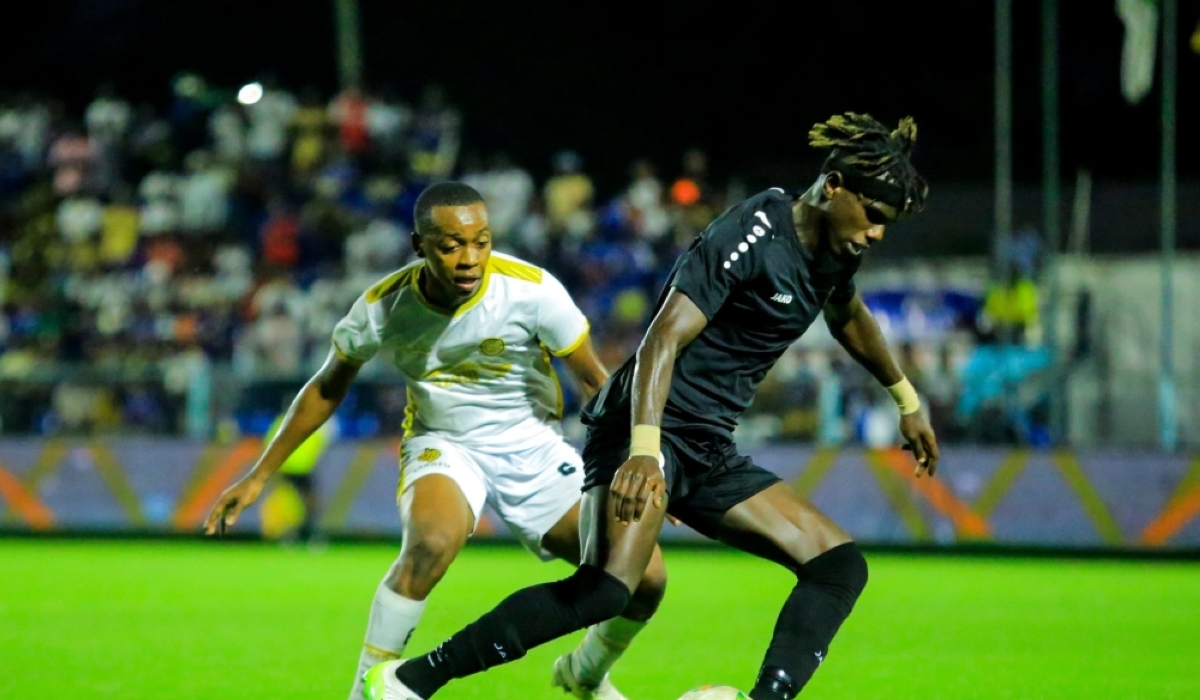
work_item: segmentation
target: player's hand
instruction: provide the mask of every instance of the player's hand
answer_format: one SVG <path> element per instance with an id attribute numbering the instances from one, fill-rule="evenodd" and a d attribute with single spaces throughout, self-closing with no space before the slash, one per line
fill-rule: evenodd
<path id="1" fill-rule="evenodd" d="M 225 490 L 216 501 L 205 523 L 204 530 L 208 536 L 217 533 L 219 527 L 222 533 L 225 527 L 230 527 L 235 524 L 240 514 L 257 500 L 264 486 L 264 482 L 252 476 L 248 475 Z"/>
<path id="2" fill-rule="evenodd" d="M 934 475 L 939 461 L 939 452 L 936 438 L 933 429 L 922 411 L 906 414 L 900 417 L 899 429 L 901 434 L 907 443 L 904 448 L 911 451 L 918 464 L 913 475 L 919 478 L 923 474 Z"/>
<path id="3" fill-rule="evenodd" d="M 652 501 L 654 508 L 664 508 L 666 497 L 666 489 L 662 471 L 656 458 L 642 455 L 629 458 L 618 470 L 614 476 L 610 489 L 610 500 L 612 514 L 618 521 L 626 525 L 632 522 L 638 522 Z"/>

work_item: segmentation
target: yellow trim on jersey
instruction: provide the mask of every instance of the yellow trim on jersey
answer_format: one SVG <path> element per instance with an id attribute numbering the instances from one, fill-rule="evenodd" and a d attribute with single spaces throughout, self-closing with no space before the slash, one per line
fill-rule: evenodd
<path id="1" fill-rule="evenodd" d="M 414 395 L 411 388 L 406 385 L 406 406 L 404 412 L 404 418 L 402 424 L 403 435 L 404 439 L 408 439 L 412 437 L 415 414 L 417 409 Z"/>
<path id="2" fill-rule="evenodd" d="M 400 270 L 381 281 L 367 291 L 365 295 L 367 303 L 373 303 L 399 290 L 412 279 L 416 278 L 419 271 L 423 264 L 418 264 L 411 267 L 407 267 Z"/>
<path id="3" fill-rule="evenodd" d="M 436 305 L 427 299 L 420 287 L 420 274 L 414 275 L 411 282 L 411 286 L 418 301 L 428 309 L 442 315 L 456 317 L 461 316 L 479 303 L 487 292 L 490 280 L 490 265 L 485 268 L 479 288 L 462 304 L 455 309 L 446 309 Z M 418 268 L 423 267 L 423 263 Z"/>
<path id="4" fill-rule="evenodd" d="M 406 485 L 406 473 L 404 457 L 404 443 L 410 436 L 405 432 L 400 440 L 397 454 L 398 480 L 396 494 L 396 504 L 399 508 L 404 489 Z M 407 422 L 407 405 L 406 408 L 406 418 L 405 422 Z"/>
<path id="5" fill-rule="evenodd" d="M 556 351 L 549 351 L 556 357 L 564 357 L 573 353 L 584 343 L 588 336 L 590 331 L 590 324 L 585 323 L 585 328 L 578 338 L 564 349 Z"/>
<path id="6" fill-rule="evenodd" d="M 499 274 L 514 278 L 541 284 L 544 272 L 541 268 L 518 260 L 500 257 L 493 255 L 489 260 L 489 267 Z"/>
<path id="7" fill-rule="evenodd" d="M 549 349 L 543 344 L 541 344 L 542 354 L 549 374 L 556 388 L 557 400 L 557 411 L 554 417 L 561 420 L 565 411 L 565 403 L 564 394 L 560 380 L 554 367 Z"/>

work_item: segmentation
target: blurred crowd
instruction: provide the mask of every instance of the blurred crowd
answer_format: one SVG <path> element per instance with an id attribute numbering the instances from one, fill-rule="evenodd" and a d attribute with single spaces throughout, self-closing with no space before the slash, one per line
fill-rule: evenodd
<path id="1" fill-rule="evenodd" d="M 540 183 L 504 153 L 478 154 L 463 148 L 461 116 L 438 86 L 427 86 L 411 103 L 386 90 L 370 92 L 352 86 L 329 97 L 310 87 L 294 93 L 268 76 L 235 92 L 215 89 L 197 75 L 181 74 L 173 81 L 167 109 L 132 104 L 106 84 L 81 114 L 73 114 L 57 101 L 24 94 L 0 97 L 0 378 L 7 382 L 3 429 L 11 432 L 122 428 L 169 432 L 178 426 L 193 376 L 206 364 L 230 366 L 243 381 L 294 380 L 314 370 L 326 356 L 331 328 L 363 289 L 411 259 L 412 206 L 419 192 L 430 182 L 456 177 L 477 187 L 489 205 L 496 247 L 544 265 L 560 277 L 593 322 L 600 354 L 615 367 L 632 352 L 661 282 L 679 250 L 723 208 L 728 193 L 711 183 L 703 151 L 684 153 L 678 170 L 665 179 L 648 160 L 631 164 L 628 187 L 610 196 L 597 193 L 580 154 L 565 149 L 554 156 L 551 175 Z M 41 372 L 55 372 L 55 382 L 21 382 Z M 390 376 L 383 362 L 364 374 Z"/>
<path id="2" fill-rule="evenodd" d="M 688 150 L 669 170 L 643 159 L 630 164 L 628 183 L 617 192 L 598 192 L 579 152 L 558 151 L 542 182 L 504 153 L 475 153 L 464 138 L 462 116 L 438 86 L 427 86 L 410 102 L 387 90 L 369 91 L 352 86 L 328 97 L 311 87 L 295 92 L 267 76 L 236 91 L 214 89 L 200 76 L 182 73 L 171 83 L 169 107 L 135 106 L 106 84 L 79 115 L 52 99 L 20 94 L 0 97 L 0 430 L 7 433 L 120 432 L 183 433 L 188 424 L 259 433 L 328 353 L 331 328 L 363 290 L 413 257 L 409 240 L 414 199 L 429 182 L 455 177 L 476 187 L 488 203 L 496 248 L 543 265 L 559 276 L 591 321 L 602 361 L 614 369 L 633 353 L 673 260 L 726 205 L 748 194 L 734 184 L 714 182 L 703 150 Z M 746 424 L 765 437 L 870 439 L 873 405 L 895 423 L 884 394 L 839 351 L 820 343 L 796 347 L 772 374 Z M 344 412 L 351 436 L 396 432 L 405 403 L 402 387 L 386 363 L 370 363 Z M 966 359 L 908 345 L 902 356 L 910 376 L 926 375 L 938 423 L 952 431 L 958 372 Z M 999 319 L 1028 313 L 1028 289 L 989 299 Z M 215 367 L 228 371 L 235 398 L 212 388 Z"/>

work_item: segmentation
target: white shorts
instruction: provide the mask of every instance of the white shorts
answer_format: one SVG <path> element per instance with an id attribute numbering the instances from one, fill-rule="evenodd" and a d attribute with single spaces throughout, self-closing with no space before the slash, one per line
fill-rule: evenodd
<path id="1" fill-rule="evenodd" d="M 560 436 L 548 430 L 546 438 L 535 441 L 525 448 L 494 453 L 475 447 L 467 447 L 433 435 L 416 436 L 405 440 L 401 449 L 398 500 L 402 522 L 406 517 L 405 498 L 414 482 L 429 474 L 442 474 L 454 480 L 468 501 L 477 527 L 485 504 L 490 505 L 524 546 L 545 561 L 554 557 L 540 545 L 542 538 L 581 498 L 583 472 L 581 456 Z"/>

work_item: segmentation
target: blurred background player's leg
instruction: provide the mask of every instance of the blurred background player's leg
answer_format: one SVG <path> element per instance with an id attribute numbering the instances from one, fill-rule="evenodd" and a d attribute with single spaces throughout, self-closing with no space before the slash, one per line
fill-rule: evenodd
<path id="1" fill-rule="evenodd" d="M 280 469 L 281 475 L 294 490 L 300 501 L 301 513 L 297 536 L 302 542 L 311 543 L 314 539 L 319 512 L 319 504 L 314 481 L 314 472 L 320 460 L 330 445 L 337 439 L 338 426 L 336 417 L 325 422 L 297 448 Z M 264 446 L 269 445 L 279 430 L 291 402 L 286 400 L 284 408 L 264 435 Z"/>
<path id="2" fill-rule="evenodd" d="M 314 486 L 313 475 L 311 473 L 297 474 L 288 473 L 283 475 L 284 479 L 294 488 L 300 500 L 302 507 L 301 519 L 298 528 L 298 537 L 301 542 L 308 543 L 313 542 L 315 534 L 315 527 L 318 511 L 317 497 Z"/>

